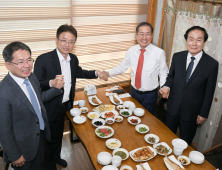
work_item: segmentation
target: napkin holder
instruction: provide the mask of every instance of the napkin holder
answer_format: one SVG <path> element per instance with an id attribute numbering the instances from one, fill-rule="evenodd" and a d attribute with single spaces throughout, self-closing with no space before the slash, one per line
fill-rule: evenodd
<path id="1" fill-rule="evenodd" d="M 91 84 L 87 85 L 84 86 L 84 91 L 86 94 L 87 95 L 93 95 L 97 94 L 97 91 L 95 85 Z"/>

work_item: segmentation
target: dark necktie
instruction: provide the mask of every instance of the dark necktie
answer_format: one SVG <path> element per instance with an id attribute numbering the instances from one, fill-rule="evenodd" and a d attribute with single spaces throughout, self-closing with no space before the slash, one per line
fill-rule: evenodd
<path id="1" fill-rule="evenodd" d="M 144 52 L 147 50 L 143 49 L 140 49 L 141 52 L 139 58 L 137 68 L 135 80 L 135 86 L 138 90 L 141 86 L 141 78 L 143 66 L 144 60 Z"/>
<path id="2" fill-rule="evenodd" d="M 24 80 L 24 84 L 25 84 L 29 94 L 30 95 L 31 103 L 36 113 L 39 120 L 40 125 L 40 129 L 43 130 L 44 130 L 44 121 L 42 117 L 42 115 L 39 108 L 37 100 L 34 94 L 33 90 L 32 90 L 30 85 L 28 79 L 26 79 Z"/>
<path id="3" fill-rule="evenodd" d="M 186 83 L 187 83 L 189 79 L 193 68 L 195 57 L 191 57 L 191 62 L 190 62 L 188 67 L 187 70 L 186 79 Z"/>

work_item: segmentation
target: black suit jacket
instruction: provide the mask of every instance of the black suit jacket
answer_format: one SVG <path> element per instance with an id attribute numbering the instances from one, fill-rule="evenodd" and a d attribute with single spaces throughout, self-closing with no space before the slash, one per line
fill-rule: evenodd
<path id="1" fill-rule="evenodd" d="M 202 117 L 207 118 L 209 113 L 215 89 L 218 71 L 218 62 L 203 51 L 203 54 L 199 62 L 186 85 L 186 67 L 187 57 L 188 51 L 184 51 L 173 54 L 172 62 L 168 77 L 164 86 L 170 87 L 170 93 L 167 104 L 167 108 L 168 114 L 173 115 L 177 114 L 180 107 L 180 113 L 184 121 L 196 120 L 198 115 Z"/>
<path id="2" fill-rule="evenodd" d="M 2 145 L 4 152 L 4 162 L 13 162 L 20 158 L 22 154 L 27 162 L 31 160 L 35 157 L 39 147 L 40 127 L 38 118 L 30 102 L 23 91 L 9 74 L 0 82 L 0 141 Z M 44 133 L 45 133 L 45 137 L 49 142 L 51 139 L 49 126 L 48 122 L 45 108 L 42 101 L 42 96 L 44 101 L 48 101 L 56 95 L 61 94 L 59 90 L 52 88 L 46 92 L 42 93 L 38 80 L 34 74 L 30 74 L 29 80 L 37 96 L 41 109 L 42 116 L 44 120 L 45 124 L 45 128 Z"/>
<path id="3" fill-rule="evenodd" d="M 40 82 L 42 90 L 46 90 L 50 88 L 49 83 L 50 80 L 55 79 L 56 75 L 61 75 L 61 68 L 59 58 L 56 49 L 52 51 L 44 54 L 43 54 L 38 57 L 37 57 L 34 68 L 34 72 Z M 73 108 L 73 104 L 75 93 L 76 78 L 97 78 L 95 75 L 95 70 L 91 71 L 84 70 L 79 66 L 79 62 L 77 57 L 73 54 L 69 53 L 71 60 L 70 59 L 71 78 L 72 84 L 70 94 L 70 98 L 68 106 L 69 106 L 68 110 L 69 109 Z M 62 102 L 63 94 L 61 94 L 49 102 L 46 102 L 45 105 L 47 112 L 47 114 L 49 121 L 53 121 L 55 118 L 58 112 L 60 105 Z"/>

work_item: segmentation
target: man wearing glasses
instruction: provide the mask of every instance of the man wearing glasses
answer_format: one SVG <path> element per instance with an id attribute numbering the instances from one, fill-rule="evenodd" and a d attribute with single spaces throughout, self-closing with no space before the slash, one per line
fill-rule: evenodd
<path id="1" fill-rule="evenodd" d="M 88 78 L 90 79 L 97 78 L 97 74 L 101 78 L 103 78 L 103 74 L 99 71 L 91 71 L 83 70 L 79 65 L 78 59 L 75 55 L 71 53 L 74 47 L 77 37 L 77 31 L 73 26 L 69 25 L 62 25 L 58 28 L 55 40 L 57 48 L 50 52 L 40 55 L 37 59 L 35 63 L 34 72 L 39 80 L 41 85 L 41 88 L 45 90 L 49 89 L 51 87 L 55 87 L 58 85 L 52 79 L 58 74 L 57 79 L 64 79 L 65 84 L 63 88 L 64 92 L 62 95 L 56 97 L 45 105 L 49 122 L 51 133 L 51 143 L 47 143 L 45 154 L 45 162 L 48 166 L 48 170 L 56 170 L 56 163 L 66 168 L 67 162 L 60 157 L 64 125 L 64 121 L 65 115 L 67 110 L 73 109 L 73 103 L 75 94 L 75 90 L 76 78 Z"/>
<path id="2" fill-rule="evenodd" d="M 106 73 L 107 77 L 112 76 L 126 72 L 129 67 L 131 68 L 131 83 L 130 92 L 131 96 L 137 100 L 142 106 L 152 114 L 154 114 L 157 100 L 157 89 L 159 85 L 162 86 L 164 85 L 168 72 L 168 68 L 166 64 L 166 59 L 164 51 L 151 43 L 153 34 L 153 28 L 151 24 L 146 22 L 142 22 L 137 26 L 136 31 L 136 39 L 138 44 L 130 48 L 129 49 L 120 65 L 105 73 Z"/>
<path id="3" fill-rule="evenodd" d="M 57 95 L 63 93 L 57 89 L 51 88 L 45 92 L 40 89 L 39 82 L 35 75 L 31 73 L 33 66 L 33 60 L 31 57 L 31 51 L 28 46 L 20 42 L 13 42 L 5 47 L 2 54 L 5 61 L 5 65 L 9 72 L 0 83 L 0 141 L 3 147 L 4 155 L 4 162 L 12 163 L 12 167 L 16 170 L 38 170 L 42 169 L 44 153 L 44 139 L 50 141 L 50 131 L 45 108 L 42 102 L 47 102 Z"/>

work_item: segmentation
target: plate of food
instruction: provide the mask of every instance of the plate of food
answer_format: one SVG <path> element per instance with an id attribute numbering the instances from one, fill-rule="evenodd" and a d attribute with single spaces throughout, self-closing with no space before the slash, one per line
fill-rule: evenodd
<path id="1" fill-rule="evenodd" d="M 121 116 L 115 116 L 114 118 L 116 122 L 122 122 L 123 121 L 123 117 Z"/>
<path id="2" fill-rule="evenodd" d="M 122 105 L 118 105 L 117 108 L 119 110 L 125 109 L 126 108 Z"/>
<path id="3" fill-rule="evenodd" d="M 100 117 L 100 113 L 96 112 L 89 112 L 87 115 L 88 118 L 91 119 L 95 119 Z"/>
<path id="4" fill-rule="evenodd" d="M 157 144 L 160 140 L 158 136 L 154 134 L 148 134 L 144 136 L 145 141 L 150 144 Z"/>
<path id="5" fill-rule="evenodd" d="M 149 127 L 147 125 L 143 124 L 139 124 L 135 126 L 136 131 L 140 133 L 145 133 L 149 132 Z"/>
<path id="6" fill-rule="evenodd" d="M 89 109 L 87 107 L 84 107 L 80 108 L 81 113 L 87 113 Z"/>
<path id="7" fill-rule="evenodd" d="M 116 155 L 121 157 L 123 161 L 124 160 L 125 160 L 129 157 L 129 153 L 126 149 L 122 148 L 118 148 L 114 150 L 112 154 L 114 155 L 112 156 L 116 156 Z"/>
<path id="8" fill-rule="evenodd" d="M 172 155 L 168 157 L 166 155 L 164 158 L 164 162 L 166 166 L 168 169 L 169 170 L 185 170 L 185 168 L 181 165 L 179 161 L 175 159 L 177 158 L 174 157 L 174 155 Z"/>
<path id="9" fill-rule="evenodd" d="M 109 111 L 103 112 L 100 114 L 102 118 L 112 118 L 119 115 L 119 113 L 115 110 L 111 110 L 113 111 Z"/>
<path id="10" fill-rule="evenodd" d="M 143 147 L 135 149 L 131 151 L 130 152 L 130 157 L 136 162 L 142 162 L 147 161 L 155 157 L 157 154 L 156 150 L 149 146 L 143 146 Z"/>
<path id="11" fill-rule="evenodd" d="M 112 138 L 108 139 L 106 142 L 106 146 L 110 149 L 116 149 L 120 147 L 121 145 L 121 143 L 118 139 Z"/>
<path id="12" fill-rule="evenodd" d="M 105 120 L 100 118 L 96 118 L 92 120 L 92 125 L 96 127 L 104 126 L 105 124 Z"/>
<path id="13" fill-rule="evenodd" d="M 141 119 L 139 117 L 133 116 L 129 116 L 131 117 L 127 117 L 129 118 L 127 119 L 130 124 L 135 125 L 139 125 L 137 124 L 141 123 Z"/>
<path id="14" fill-rule="evenodd" d="M 97 106 L 97 107 L 92 110 L 95 111 L 96 111 L 101 113 L 107 111 L 115 110 L 115 105 L 101 105 Z"/>
<path id="15" fill-rule="evenodd" d="M 116 105 L 120 105 L 124 103 L 123 102 L 119 97 L 118 95 L 111 95 L 113 96 L 109 96 L 111 102 Z"/>
<path id="16" fill-rule="evenodd" d="M 124 117 L 128 117 L 132 115 L 132 111 L 131 111 L 127 109 L 123 109 L 121 110 L 120 111 L 120 115 Z"/>
<path id="17" fill-rule="evenodd" d="M 164 142 L 162 142 L 160 143 L 154 144 L 153 147 L 157 152 L 159 155 L 165 156 L 166 153 L 168 155 L 172 153 L 172 149 Z"/>
<path id="18" fill-rule="evenodd" d="M 102 103 L 95 94 L 94 96 L 90 96 L 89 95 L 88 100 L 90 103 L 91 104 L 95 106 L 96 105 L 98 105 Z"/>
<path id="19" fill-rule="evenodd" d="M 98 137 L 103 138 L 108 138 L 112 136 L 113 136 L 114 132 L 114 131 L 111 127 L 107 126 L 101 126 L 95 129 L 95 133 Z"/>

